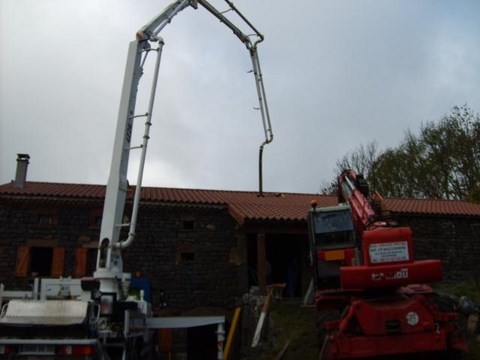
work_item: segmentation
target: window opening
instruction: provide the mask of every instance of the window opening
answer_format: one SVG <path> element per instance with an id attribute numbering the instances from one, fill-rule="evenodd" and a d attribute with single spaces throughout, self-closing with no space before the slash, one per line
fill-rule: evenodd
<path id="1" fill-rule="evenodd" d="M 49 247 L 32 247 L 30 251 L 31 251 L 30 256 L 30 272 L 39 276 L 50 276 L 51 272 L 53 256 L 53 248 Z"/>
<path id="2" fill-rule="evenodd" d="M 40 214 L 38 217 L 38 224 L 43 225 L 52 225 L 53 223 L 53 219 L 52 215 L 46 214 Z"/>
<path id="3" fill-rule="evenodd" d="M 195 259 L 195 253 L 193 252 L 182 252 L 181 255 L 181 261 L 184 262 L 193 262 Z"/>
<path id="4" fill-rule="evenodd" d="M 192 220 L 184 220 L 183 223 L 183 229 L 186 230 L 194 230 L 195 226 L 195 222 Z"/>

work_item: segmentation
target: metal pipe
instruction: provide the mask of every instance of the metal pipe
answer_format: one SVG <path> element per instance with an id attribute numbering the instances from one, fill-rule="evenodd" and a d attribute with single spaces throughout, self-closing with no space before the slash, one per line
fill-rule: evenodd
<path id="1" fill-rule="evenodd" d="M 39 295 L 40 279 L 37 277 L 34 278 L 33 289 L 33 293 L 32 298 L 35 300 L 37 300 Z"/>
<path id="2" fill-rule="evenodd" d="M 151 121 L 157 85 L 162 52 L 164 43 L 163 39 L 159 37 L 159 46 L 157 50 L 157 55 L 152 84 L 146 122 L 145 123 L 145 130 L 143 138 L 142 148 L 140 162 L 139 166 L 132 213 L 128 238 L 124 241 L 115 244 L 116 247 L 121 248 L 125 248 L 131 245 L 134 240 L 136 235 L 135 231 L 138 214 L 138 210 L 141 196 L 141 188 L 143 177 L 144 167 L 146 158 L 146 154 L 149 137 L 149 133 L 151 125 Z"/>
<path id="3" fill-rule="evenodd" d="M 264 40 L 264 37 L 251 23 L 234 5 L 233 2 L 229 1 L 230 0 L 225 0 L 225 1 L 236 14 L 253 30 L 258 37 L 259 38 L 254 44 L 255 47 L 256 45 Z"/>
<path id="4" fill-rule="evenodd" d="M 148 23 L 137 32 L 137 39 L 142 40 L 148 40 L 155 41 L 157 36 L 160 32 L 166 25 L 170 23 L 174 16 L 182 10 L 190 5 L 190 0 L 180 0 L 171 4 L 164 9 L 161 14 Z"/>
<path id="5" fill-rule="evenodd" d="M 216 335 L 217 333 L 217 360 L 222 360 L 224 359 L 223 355 L 224 355 L 223 351 L 225 336 L 224 324 L 222 323 L 218 323 L 217 328 Z"/>
<path id="6" fill-rule="evenodd" d="M 257 92 L 259 104 L 259 108 L 261 113 L 262 121 L 264 129 L 265 141 L 260 145 L 259 154 L 259 196 L 263 196 L 263 147 L 273 141 L 273 133 L 271 125 L 270 118 L 263 81 L 258 54 L 256 46 L 254 46 L 250 49 L 250 53 L 256 85 Z"/>
<path id="7" fill-rule="evenodd" d="M 250 48 L 251 59 L 256 86 L 258 99 L 259 103 L 259 107 L 261 112 L 262 121 L 264 129 L 266 142 L 269 143 L 273 135 L 271 131 L 271 126 L 268 109 L 262 77 L 258 56 L 258 53 L 256 47 Z"/>
<path id="8" fill-rule="evenodd" d="M 259 149 L 259 192 L 258 196 L 262 197 L 264 196 L 263 193 L 263 152 L 264 144 L 261 144 L 260 148 Z"/>
<path id="9" fill-rule="evenodd" d="M 253 44 L 249 36 L 244 33 L 226 17 L 205 0 L 178 0 L 165 8 L 163 12 L 148 23 L 137 32 L 137 39 L 147 44 L 147 40 L 152 41 L 159 41 L 159 45 L 156 64 L 148 113 L 145 125 L 145 131 L 143 143 L 140 147 L 142 151 L 135 192 L 134 201 L 129 233 L 127 239 L 121 242 L 112 241 L 112 247 L 116 249 L 126 248 L 134 241 L 136 224 L 140 199 L 142 179 L 151 122 L 151 118 L 160 62 L 161 54 L 163 46 L 163 40 L 157 36 L 164 27 L 171 22 L 172 18 L 182 10 L 190 5 L 191 7 L 197 8 L 198 3 L 233 31 L 233 32 L 246 46 L 250 52 L 253 68 L 265 136 L 265 140 L 260 147 L 259 173 L 260 183 L 260 194 L 263 193 L 263 182 L 262 167 L 263 147 L 272 141 L 273 137 L 266 98 L 258 56 L 256 45 L 262 41 L 264 37 L 243 15 L 230 1 L 226 0 L 226 2 L 230 7 L 245 23 L 254 33 L 259 38 Z M 108 268 L 110 265 L 110 255 L 108 253 L 106 262 Z M 145 45 L 146 51 L 150 50 L 150 46 Z M 143 67 L 143 63 L 146 58 L 146 54 L 140 66 Z"/>
<path id="10" fill-rule="evenodd" d="M 232 30 L 235 35 L 245 44 L 249 50 L 253 45 L 249 37 L 245 34 L 227 18 L 220 12 L 205 0 L 198 0 L 198 3 L 202 5 L 209 12 L 216 17 L 223 23 Z M 254 28 L 250 24 L 241 14 L 234 6 L 231 10 L 234 10 L 247 24 L 255 32 L 258 37 L 262 35 Z"/>

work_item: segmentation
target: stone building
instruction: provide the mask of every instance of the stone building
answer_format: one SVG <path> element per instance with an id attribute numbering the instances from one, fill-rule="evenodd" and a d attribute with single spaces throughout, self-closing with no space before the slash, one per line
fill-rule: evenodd
<path id="1" fill-rule="evenodd" d="M 165 300 L 171 309 L 184 310 L 205 306 L 226 307 L 232 304 L 253 286 L 259 286 L 264 291 L 266 283 L 287 282 L 289 264 L 298 260 L 300 264 L 299 284 L 293 295 L 300 296 L 305 292 L 311 277 L 308 256 L 308 242 L 306 230 L 306 215 L 312 199 L 316 199 L 321 207 L 336 204 L 336 197 L 315 194 L 265 193 L 262 198 L 253 192 L 143 187 L 137 227 L 137 240 L 123 252 L 125 271 L 144 273 L 151 281 L 154 308 Z M 0 185 L 0 281 L 8 289 L 28 289 L 33 276 L 56 277 L 77 277 L 91 275 L 95 268 L 97 243 L 99 236 L 105 186 L 97 185 L 28 182 L 23 180 Z M 440 258 L 444 265 L 444 279 L 455 281 L 468 278 L 475 274 L 480 253 L 480 205 L 458 201 L 387 199 L 386 204 L 400 224 L 409 226 L 413 229 L 416 259 Z M 133 194 L 129 194 L 125 214 L 129 214 Z"/>

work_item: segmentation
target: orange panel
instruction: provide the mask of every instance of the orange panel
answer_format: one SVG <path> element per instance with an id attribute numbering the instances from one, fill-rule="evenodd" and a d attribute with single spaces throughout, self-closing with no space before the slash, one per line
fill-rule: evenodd
<path id="1" fill-rule="evenodd" d="M 345 251 L 343 250 L 332 250 L 328 251 L 325 251 L 324 253 L 324 257 L 326 261 L 335 261 L 344 260 L 345 258 Z"/>

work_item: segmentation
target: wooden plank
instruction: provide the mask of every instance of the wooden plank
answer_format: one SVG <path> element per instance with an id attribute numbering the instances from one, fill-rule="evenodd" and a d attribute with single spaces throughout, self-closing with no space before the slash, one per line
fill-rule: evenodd
<path id="1" fill-rule="evenodd" d="M 273 290 L 271 287 L 268 294 L 265 299 L 259 319 L 255 332 L 251 347 L 256 347 L 259 343 L 264 322 L 268 312 L 270 305 L 273 292 Z"/>
<path id="2" fill-rule="evenodd" d="M 259 289 L 261 294 L 265 295 L 266 293 L 266 245 L 265 234 L 259 233 L 257 236 L 257 265 L 258 275 Z"/>
<path id="3" fill-rule="evenodd" d="M 227 339 L 224 351 L 224 360 L 230 360 L 231 357 L 233 352 L 232 347 L 233 341 L 237 332 L 237 330 L 239 326 L 240 321 L 241 307 L 237 307 L 234 312 L 234 313 L 227 338 Z"/>

